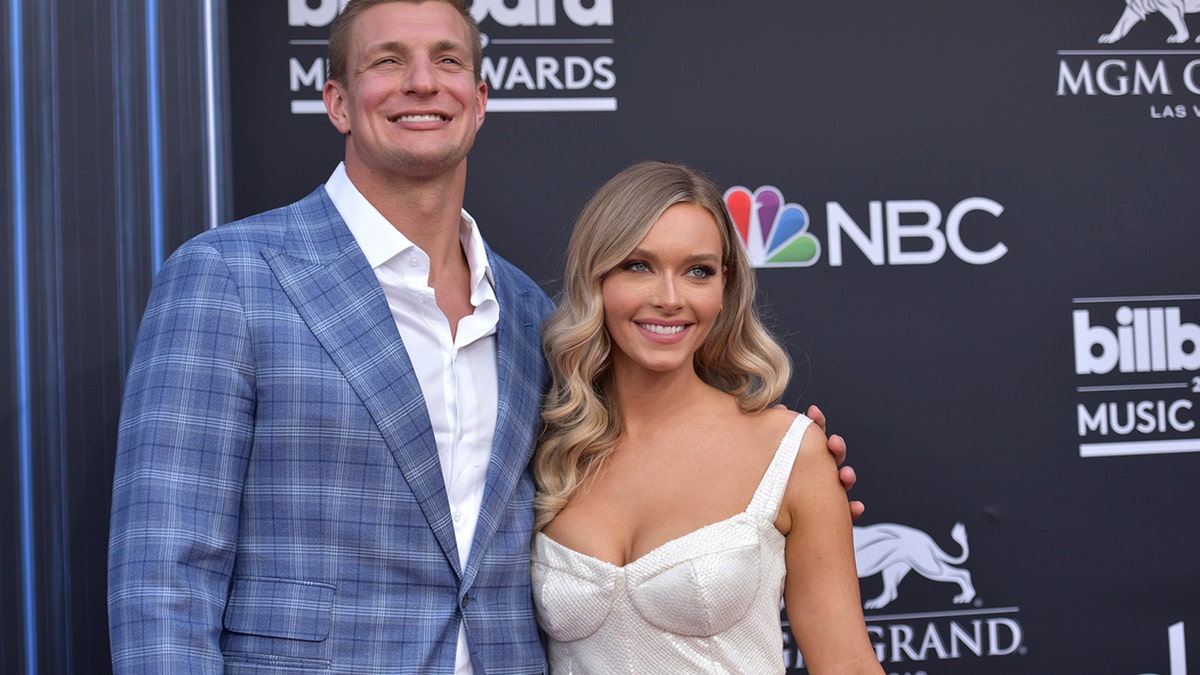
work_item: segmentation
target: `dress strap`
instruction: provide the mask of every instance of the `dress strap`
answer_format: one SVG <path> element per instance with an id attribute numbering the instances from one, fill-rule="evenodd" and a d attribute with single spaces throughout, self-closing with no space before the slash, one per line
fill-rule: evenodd
<path id="1" fill-rule="evenodd" d="M 747 509 L 748 514 L 773 518 L 777 512 L 801 442 L 802 437 L 812 420 L 803 414 L 798 414 L 782 439 L 771 463 L 767 469 Z"/>

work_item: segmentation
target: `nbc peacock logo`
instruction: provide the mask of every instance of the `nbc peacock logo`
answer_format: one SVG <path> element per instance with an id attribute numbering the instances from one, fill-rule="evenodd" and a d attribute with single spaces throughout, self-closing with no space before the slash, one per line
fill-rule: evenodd
<path id="1" fill-rule="evenodd" d="M 724 203 L 735 225 L 753 267 L 809 267 L 820 258 L 821 243 L 807 231 L 811 221 L 808 213 L 802 205 L 786 202 L 780 190 L 773 186 L 762 186 L 752 192 L 744 186 L 733 186 L 724 193 Z"/>

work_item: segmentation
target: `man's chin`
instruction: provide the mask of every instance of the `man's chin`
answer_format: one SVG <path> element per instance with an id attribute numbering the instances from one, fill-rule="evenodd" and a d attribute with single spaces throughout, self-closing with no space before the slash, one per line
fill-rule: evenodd
<path id="1" fill-rule="evenodd" d="M 456 171 L 465 166 L 466 162 L 466 154 L 461 152 L 423 153 L 415 153 L 407 152 L 397 156 L 393 156 L 391 164 L 395 172 L 409 177 L 430 179 L 440 177 Z"/>

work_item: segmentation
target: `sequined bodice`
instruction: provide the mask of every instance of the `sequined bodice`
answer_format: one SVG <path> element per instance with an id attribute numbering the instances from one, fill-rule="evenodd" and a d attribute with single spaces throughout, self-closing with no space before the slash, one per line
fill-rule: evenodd
<path id="1" fill-rule="evenodd" d="M 773 525 L 801 438 L 811 420 L 800 414 L 791 425 L 745 511 L 672 540 L 621 567 L 574 551 L 539 533 L 534 538 L 532 554 L 533 593 L 540 623 L 549 637 L 548 650 L 552 673 L 670 672 L 675 673 L 784 673 L 779 611 L 784 579 L 784 538 Z"/>

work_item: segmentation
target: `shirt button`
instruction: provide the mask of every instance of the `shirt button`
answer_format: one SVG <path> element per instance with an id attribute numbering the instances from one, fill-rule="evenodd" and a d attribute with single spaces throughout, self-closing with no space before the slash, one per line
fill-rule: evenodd
<path id="1" fill-rule="evenodd" d="M 414 255 L 410 255 L 408 260 L 410 265 L 415 267 L 420 263 L 418 256 Z"/>
<path id="2" fill-rule="evenodd" d="M 428 300 L 428 294 L 422 292 L 418 296 L 418 300 L 422 303 L 426 303 Z"/>
<path id="3" fill-rule="evenodd" d="M 463 519 L 463 515 L 460 510 L 456 510 L 453 515 L 453 519 L 456 523 L 460 523 Z"/>

